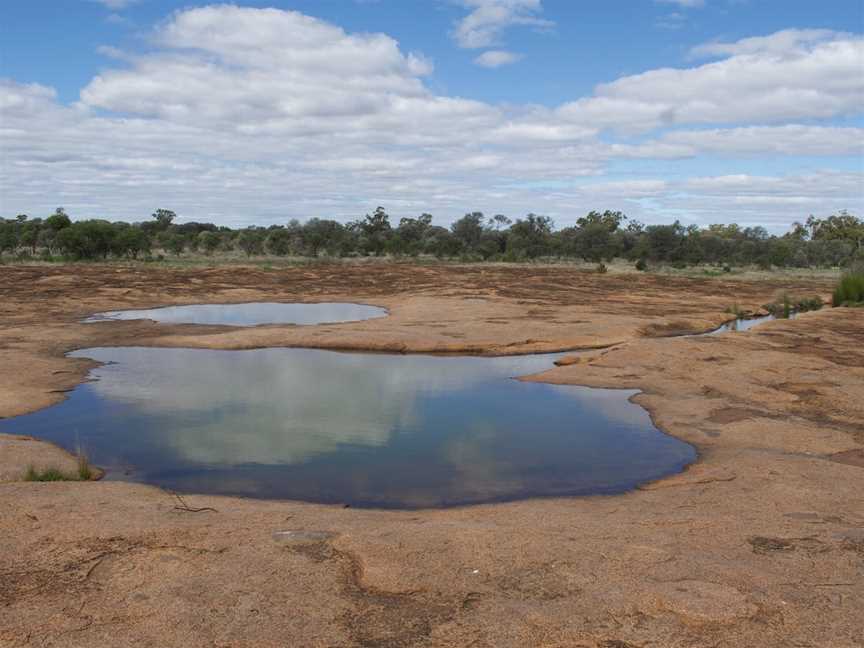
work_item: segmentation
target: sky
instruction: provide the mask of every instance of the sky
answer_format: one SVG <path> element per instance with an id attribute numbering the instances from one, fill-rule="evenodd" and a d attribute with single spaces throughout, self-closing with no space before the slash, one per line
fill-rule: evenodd
<path id="1" fill-rule="evenodd" d="M 74 219 L 146 220 L 156 208 L 174 209 L 180 221 L 207 221 L 234 227 L 277 224 L 314 217 L 350 221 L 384 205 L 393 220 L 428 212 L 443 226 L 472 210 L 518 218 L 531 212 L 550 216 L 563 228 L 591 210 L 617 209 L 644 223 L 739 223 L 781 233 L 794 221 L 844 210 L 864 215 L 864 0 L 293 0 L 226 4 L 165 0 L 12 0 L 0 3 L 0 216 L 46 216 L 62 205 Z"/>

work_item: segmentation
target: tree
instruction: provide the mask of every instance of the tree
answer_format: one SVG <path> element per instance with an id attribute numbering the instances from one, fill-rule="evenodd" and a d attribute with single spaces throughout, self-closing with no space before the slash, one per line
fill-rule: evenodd
<path id="1" fill-rule="evenodd" d="M 483 226 L 484 216 L 482 212 L 473 212 L 467 214 L 463 217 L 455 222 L 451 225 L 451 231 L 464 250 L 469 253 L 476 251 L 482 239 L 484 228 Z"/>
<path id="2" fill-rule="evenodd" d="M 284 228 L 280 227 L 276 229 L 273 229 L 269 232 L 265 241 L 265 246 L 268 252 L 277 256 L 287 256 L 291 250 L 292 244 L 292 236 L 290 232 Z"/>
<path id="3" fill-rule="evenodd" d="M 144 231 L 137 227 L 127 225 L 114 233 L 110 243 L 110 251 L 116 256 L 120 257 L 125 256 L 130 258 L 137 259 L 139 254 L 149 252 L 150 250 L 150 239 Z"/>
<path id="4" fill-rule="evenodd" d="M 813 240 L 846 240 L 852 242 L 857 250 L 864 245 L 864 221 L 850 214 L 845 210 L 841 210 L 838 214 L 832 215 L 825 219 L 818 219 L 813 216 L 808 217 L 807 224 Z"/>
<path id="5" fill-rule="evenodd" d="M 440 259 L 453 256 L 457 254 L 460 246 L 459 242 L 448 229 L 438 226 L 431 226 L 427 232 L 424 241 L 424 251 Z"/>
<path id="6" fill-rule="evenodd" d="M 221 241 L 221 237 L 218 233 L 211 231 L 202 231 L 198 236 L 198 245 L 203 250 L 205 255 L 210 256 L 220 245 Z"/>
<path id="7" fill-rule="evenodd" d="M 344 230 L 343 225 L 337 221 L 313 218 L 304 225 L 300 231 L 300 238 L 303 246 L 309 256 L 317 257 L 321 249 L 336 249 L 340 243 Z"/>
<path id="8" fill-rule="evenodd" d="M 186 239 L 181 233 L 170 233 L 164 241 L 164 248 L 173 254 L 178 257 L 181 256 L 186 246 Z"/>
<path id="9" fill-rule="evenodd" d="M 531 213 L 524 219 L 519 219 L 511 226 L 508 241 L 508 251 L 516 257 L 526 257 L 530 259 L 535 259 L 550 252 L 551 248 L 550 241 L 553 225 L 552 219 L 545 216 L 539 216 Z"/>
<path id="10" fill-rule="evenodd" d="M 155 226 L 157 231 L 164 231 L 168 229 L 176 218 L 176 215 L 174 211 L 159 208 L 152 215 L 152 217 L 155 221 L 156 225 Z"/>
<path id="11" fill-rule="evenodd" d="M 257 228 L 251 227 L 240 232 L 237 238 L 237 245 L 250 257 L 254 255 L 259 255 L 263 253 L 265 236 L 263 232 Z"/>
<path id="12" fill-rule="evenodd" d="M 64 228 L 58 233 L 56 241 L 59 249 L 66 255 L 74 259 L 88 259 L 107 258 L 112 248 L 112 244 L 116 231 L 112 224 L 103 220 L 87 220 L 74 223 L 68 227 Z"/>
<path id="13" fill-rule="evenodd" d="M 622 222 L 627 220 L 627 216 L 622 213 L 624 212 L 607 210 L 601 213 L 596 211 L 591 211 L 584 217 L 577 219 L 578 226 L 582 228 L 593 227 L 601 227 L 605 229 L 610 233 L 616 231 Z"/>
<path id="14" fill-rule="evenodd" d="M 55 233 L 71 225 L 71 220 L 65 211 L 63 207 L 58 207 L 52 215 L 45 220 L 45 225 Z"/>
<path id="15" fill-rule="evenodd" d="M 651 260 L 672 262 L 681 260 L 681 246 L 683 238 L 684 230 L 678 221 L 671 225 L 654 225 L 646 227 L 642 244 L 644 255 Z"/>
<path id="16" fill-rule="evenodd" d="M 389 217 L 383 207 L 378 206 L 372 215 L 367 214 L 364 219 L 357 221 L 350 226 L 361 235 L 361 243 L 366 253 L 374 253 L 375 256 L 380 256 L 385 249 L 387 240 L 391 232 L 391 227 L 389 221 Z"/>
<path id="17" fill-rule="evenodd" d="M 431 225 L 432 215 L 425 213 L 417 218 L 411 218 L 403 217 L 400 222 L 395 234 L 398 239 L 397 252 L 417 256 L 423 250 L 424 242 L 428 235 Z"/>

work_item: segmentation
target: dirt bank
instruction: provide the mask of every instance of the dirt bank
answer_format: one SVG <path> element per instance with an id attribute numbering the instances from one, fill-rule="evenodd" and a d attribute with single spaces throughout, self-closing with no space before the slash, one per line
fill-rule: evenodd
<path id="1" fill-rule="evenodd" d="M 687 472 L 623 496 L 540 500 L 439 511 L 387 512 L 190 495 L 182 502 L 155 488 L 119 483 L 0 483 L 0 646 L 576 646 L 614 648 L 661 646 L 861 646 L 864 595 L 864 469 L 854 460 L 864 444 L 864 311 L 832 309 L 762 326 L 747 333 L 683 339 L 643 337 L 716 325 L 732 303 L 755 310 L 781 288 L 825 294 L 826 284 L 783 286 L 766 283 L 578 273 L 556 267 L 405 267 L 171 270 L 105 267 L 0 268 L 0 415 L 13 415 L 49 405 L 84 377 L 88 363 L 62 357 L 74 347 L 135 344 L 240 348 L 274 345 L 500 353 L 615 345 L 529 380 L 643 389 L 637 399 L 665 430 L 697 446 L 702 460 Z M 387 306 L 391 317 L 353 324 L 246 330 L 124 322 L 83 325 L 76 320 L 95 311 L 165 304 L 296 299 L 347 299 Z M 0 473 L 10 475 L 9 462 L 21 459 L 0 444 Z"/>

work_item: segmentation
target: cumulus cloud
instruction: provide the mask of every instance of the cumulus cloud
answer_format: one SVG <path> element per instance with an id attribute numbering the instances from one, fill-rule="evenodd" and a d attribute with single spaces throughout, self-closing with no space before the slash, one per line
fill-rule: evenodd
<path id="1" fill-rule="evenodd" d="M 547 29 L 555 26 L 553 22 L 538 16 L 542 11 L 541 0 L 463 0 L 462 5 L 471 10 L 468 15 L 458 21 L 452 35 L 459 46 L 465 48 L 482 48 L 495 45 L 503 32 L 512 26 L 530 26 L 536 28 Z"/>
<path id="2" fill-rule="evenodd" d="M 332 24 L 295 12 L 224 5 L 179 11 L 155 30 L 150 51 L 140 54 L 103 48 L 111 66 L 83 88 L 78 103 L 63 105 L 49 86 L 0 81 L 0 213 L 48 214 L 61 203 L 75 216 L 143 219 L 158 205 L 173 209 L 186 218 L 240 226 L 316 216 L 348 220 L 381 203 L 398 216 L 430 211 L 444 223 L 472 208 L 518 216 L 529 211 L 549 214 L 564 226 L 591 208 L 619 208 L 651 222 L 688 212 L 695 220 L 761 219 L 762 225 L 785 225 L 807 213 L 862 207 L 861 174 L 823 170 L 799 177 L 702 178 L 692 184 L 647 173 L 624 179 L 607 177 L 616 160 L 717 157 L 860 154 L 861 129 L 813 123 L 818 119 L 859 113 L 864 92 L 860 72 L 861 38 L 847 35 L 787 39 L 764 37 L 771 45 L 716 52 L 720 60 L 681 69 L 653 70 L 599 86 L 593 94 L 558 107 L 499 105 L 433 93 L 426 81 L 433 64 L 383 34 L 351 34 Z"/>
<path id="3" fill-rule="evenodd" d="M 597 87 L 594 96 L 564 105 L 560 110 L 562 117 L 612 128 L 623 128 L 634 131 L 684 124 L 760 122 L 782 122 L 797 119 L 827 118 L 859 113 L 864 102 L 864 77 L 859 70 L 864 56 L 864 38 L 838 35 L 830 40 L 794 39 L 784 48 L 778 44 L 783 40 L 770 37 L 761 40 L 762 45 L 752 44 L 719 61 L 685 69 L 665 68 L 625 77 Z M 773 45 L 766 51 L 765 42 Z"/>
<path id="4" fill-rule="evenodd" d="M 480 66 L 490 68 L 495 68 L 514 63 L 520 60 L 522 56 L 518 54 L 504 50 L 490 50 L 483 53 L 474 59 L 474 63 Z"/>

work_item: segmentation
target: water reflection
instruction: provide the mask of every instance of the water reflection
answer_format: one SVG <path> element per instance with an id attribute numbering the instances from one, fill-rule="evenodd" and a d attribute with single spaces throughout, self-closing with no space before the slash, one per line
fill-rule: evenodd
<path id="1" fill-rule="evenodd" d="M 495 358 L 340 353 L 305 349 L 270 349 L 231 351 L 185 349 L 99 348 L 72 354 L 111 363 L 95 369 L 92 381 L 77 388 L 66 402 L 41 412 L 0 422 L 0 431 L 35 435 L 71 448 L 78 437 L 98 465 L 115 467 L 108 477 L 134 479 L 181 490 L 390 507 L 439 506 L 545 495 L 619 492 L 642 482 L 680 469 L 694 458 L 693 448 L 654 429 L 647 412 L 626 400 L 634 392 L 522 383 L 508 378 L 548 369 L 557 355 Z M 129 476 L 115 468 L 133 467 Z"/>
<path id="2" fill-rule="evenodd" d="M 761 316 L 746 318 L 738 318 L 725 323 L 719 327 L 709 332 L 696 335 L 713 335 L 728 332 L 738 332 L 748 330 L 765 322 L 777 319 L 774 315 Z M 797 317 L 797 313 L 793 312 L 789 314 L 788 320 Z"/>
<path id="3" fill-rule="evenodd" d="M 146 319 L 164 323 L 186 323 L 210 325 L 251 326 L 265 324 L 287 324 L 306 325 L 357 321 L 387 316 L 386 309 L 362 304 L 346 303 L 283 303 L 258 302 L 237 304 L 206 304 L 166 307 L 150 309 L 113 311 L 98 313 L 84 320 L 85 324 L 109 320 L 127 320 Z"/>

